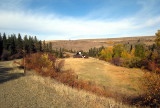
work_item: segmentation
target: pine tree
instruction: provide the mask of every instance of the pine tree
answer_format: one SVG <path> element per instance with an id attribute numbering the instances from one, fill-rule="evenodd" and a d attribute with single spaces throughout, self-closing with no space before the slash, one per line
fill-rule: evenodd
<path id="1" fill-rule="evenodd" d="M 39 52 L 39 44 L 36 36 L 35 35 L 34 40 L 35 52 Z"/>
<path id="2" fill-rule="evenodd" d="M 49 52 L 49 45 L 50 44 L 46 43 L 46 52 Z"/>
<path id="3" fill-rule="evenodd" d="M 63 58 L 64 57 L 63 54 L 63 49 L 61 47 L 59 50 L 58 56 L 59 58 Z"/>
<path id="4" fill-rule="evenodd" d="M 49 52 L 52 52 L 52 44 L 53 43 L 49 42 Z"/>
<path id="5" fill-rule="evenodd" d="M 46 44 L 44 39 L 42 47 L 44 53 L 45 51 L 46 53 Z"/>
<path id="6" fill-rule="evenodd" d="M 24 36 L 24 41 L 23 48 L 27 54 L 28 52 L 29 54 L 29 41 L 27 37 L 27 35 Z"/>
<path id="7" fill-rule="evenodd" d="M 3 40 L 0 32 L 0 57 L 2 55 L 3 47 Z"/>
<path id="8" fill-rule="evenodd" d="M 15 54 L 16 53 L 15 48 L 16 50 L 15 41 L 13 35 L 10 35 L 12 36 L 8 38 L 9 40 L 9 51 L 11 55 Z"/>
<path id="9" fill-rule="evenodd" d="M 6 47 L 8 47 L 7 42 L 7 38 L 5 32 L 3 35 L 3 49 L 5 50 L 9 49 Z"/>
<path id="10" fill-rule="evenodd" d="M 17 45 L 16 49 L 18 53 L 22 53 L 23 47 L 23 42 L 20 34 L 19 32 L 17 41 Z"/>
<path id="11" fill-rule="evenodd" d="M 33 37 L 29 36 L 29 51 L 30 53 L 34 53 L 35 52 L 35 48 L 34 44 Z"/>
<path id="12" fill-rule="evenodd" d="M 38 49 L 39 52 L 42 52 L 42 42 L 41 39 L 38 43 L 39 48 Z"/>

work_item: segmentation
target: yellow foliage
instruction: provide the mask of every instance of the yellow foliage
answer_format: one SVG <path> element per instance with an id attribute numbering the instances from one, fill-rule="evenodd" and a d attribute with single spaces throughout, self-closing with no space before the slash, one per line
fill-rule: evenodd
<path id="1" fill-rule="evenodd" d="M 48 54 L 44 54 L 41 56 L 42 62 L 46 65 L 44 66 L 51 67 L 53 66 L 53 62 L 50 60 L 49 59 Z"/>
<path id="2" fill-rule="evenodd" d="M 135 57 L 135 48 L 132 48 L 131 52 L 131 56 L 134 57 Z"/>
<path id="3" fill-rule="evenodd" d="M 101 58 L 107 61 L 111 60 L 112 59 L 113 51 L 113 47 L 108 47 L 104 49 L 99 53 L 101 54 Z"/>
<path id="4" fill-rule="evenodd" d="M 123 52 L 122 50 L 121 57 L 125 59 L 129 59 L 133 57 L 125 50 Z"/>
<path id="5" fill-rule="evenodd" d="M 113 45 L 116 44 L 112 41 L 108 41 L 105 43 Z"/>

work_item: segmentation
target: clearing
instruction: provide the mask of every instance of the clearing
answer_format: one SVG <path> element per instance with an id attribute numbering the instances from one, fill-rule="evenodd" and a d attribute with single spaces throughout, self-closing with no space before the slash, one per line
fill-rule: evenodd
<path id="1" fill-rule="evenodd" d="M 73 69 L 76 74 L 77 74 L 79 79 L 81 79 L 95 82 L 95 83 L 103 86 L 112 91 L 114 91 L 122 94 L 133 95 L 135 96 L 136 95 L 141 91 L 140 87 L 139 82 L 142 78 L 144 72 L 142 70 L 134 68 L 130 69 L 131 68 L 118 67 L 104 61 L 99 60 L 94 58 L 85 59 L 79 58 L 69 58 L 65 59 L 65 69 Z"/>

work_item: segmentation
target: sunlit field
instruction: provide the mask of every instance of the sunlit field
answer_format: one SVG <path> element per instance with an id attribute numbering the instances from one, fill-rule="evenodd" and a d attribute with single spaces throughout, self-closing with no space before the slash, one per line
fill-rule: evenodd
<path id="1" fill-rule="evenodd" d="M 81 79 L 90 81 L 95 82 L 95 83 L 105 87 L 110 90 L 113 91 L 128 95 L 136 95 L 141 92 L 140 85 L 139 85 L 142 78 L 144 72 L 142 70 L 134 68 L 128 68 L 115 66 L 107 62 L 92 58 L 87 59 L 71 58 L 67 58 L 69 59 L 65 59 L 65 68 L 69 68 L 73 69 L 76 74 L 78 75 L 78 79 Z"/>

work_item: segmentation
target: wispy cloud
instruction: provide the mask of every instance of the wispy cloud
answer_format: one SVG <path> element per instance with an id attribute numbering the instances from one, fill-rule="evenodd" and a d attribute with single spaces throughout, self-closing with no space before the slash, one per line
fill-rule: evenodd
<path id="1" fill-rule="evenodd" d="M 123 37 L 123 36 L 144 35 L 150 35 L 154 34 L 159 27 L 160 29 L 160 15 L 153 16 L 153 14 L 151 13 L 147 18 L 146 16 L 143 20 L 143 15 L 148 12 L 154 11 L 152 10 L 156 4 L 155 0 L 149 8 L 148 10 L 147 5 L 145 2 L 136 2 L 142 6 L 142 7 L 137 13 L 131 16 L 126 18 L 122 18 L 115 20 L 111 21 L 109 17 L 109 19 L 103 18 L 97 18 L 91 19 L 90 16 L 86 16 L 82 18 L 77 18 L 66 16 L 58 15 L 53 13 L 51 14 L 47 14 L 36 11 L 26 10 L 23 8 L 24 4 L 25 3 L 20 0 L 10 0 L 12 1 L 16 1 L 14 5 L 8 4 L 6 5 L 10 5 L 10 9 L 3 9 L 7 2 L 4 2 L 4 3 L 0 5 L 1 6 L 0 13 L 0 22 L 1 20 L 0 27 L 0 31 L 3 32 L 10 31 L 26 33 L 28 34 L 40 36 L 40 39 L 52 40 L 57 39 L 69 39 L 72 37 L 77 37 L 77 39 L 84 38 L 102 38 L 106 37 L 107 38 L 113 36 L 113 35 L 118 37 L 119 36 Z M 17 9 L 15 10 L 11 11 L 13 10 L 12 9 Z"/>

